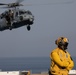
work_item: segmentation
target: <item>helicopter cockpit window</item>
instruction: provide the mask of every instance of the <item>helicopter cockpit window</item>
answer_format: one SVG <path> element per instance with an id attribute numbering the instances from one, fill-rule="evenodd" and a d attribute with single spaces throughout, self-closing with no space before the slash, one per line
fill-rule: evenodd
<path id="1" fill-rule="evenodd" d="M 0 15 L 1 18 L 3 18 L 7 15 L 4 13 L 3 13 Z"/>
<path id="2" fill-rule="evenodd" d="M 7 17 L 8 11 L 6 11 L 1 14 L 1 18 L 4 18 L 6 15 Z"/>

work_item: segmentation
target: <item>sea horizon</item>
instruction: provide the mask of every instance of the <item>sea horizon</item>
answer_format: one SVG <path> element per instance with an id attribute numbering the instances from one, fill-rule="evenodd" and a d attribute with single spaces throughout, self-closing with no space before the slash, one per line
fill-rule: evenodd
<path id="1" fill-rule="evenodd" d="M 50 57 L 0 57 L 0 70 L 5 71 L 15 71 L 22 70 L 20 71 L 25 70 L 29 70 L 33 73 L 39 73 L 48 71 L 50 67 Z M 76 61 L 76 60 L 75 56 L 73 57 L 72 57 L 74 61 L 75 63 Z M 76 69 L 76 65 L 75 65 L 73 69 Z"/>

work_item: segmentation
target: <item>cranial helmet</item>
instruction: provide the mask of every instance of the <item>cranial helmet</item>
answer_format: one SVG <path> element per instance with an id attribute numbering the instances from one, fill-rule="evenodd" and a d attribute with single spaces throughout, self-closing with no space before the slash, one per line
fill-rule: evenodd
<path id="1" fill-rule="evenodd" d="M 68 41 L 70 41 L 65 37 L 59 37 L 55 42 L 56 45 L 63 50 L 66 50 L 68 45 Z"/>

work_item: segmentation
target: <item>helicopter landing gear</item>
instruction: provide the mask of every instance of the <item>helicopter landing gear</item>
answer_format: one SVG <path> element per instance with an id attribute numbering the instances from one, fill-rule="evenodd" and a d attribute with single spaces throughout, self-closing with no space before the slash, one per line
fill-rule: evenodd
<path id="1" fill-rule="evenodd" d="M 31 28 L 30 25 L 27 25 L 27 29 L 29 32 Z"/>
<path id="2" fill-rule="evenodd" d="M 12 30 L 12 26 L 11 27 L 10 25 L 9 30 Z"/>
<path id="3" fill-rule="evenodd" d="M 9 30 L 12 30 L 12 23 L 11 22 L 7 23 L 7 24 L 9 28 Z"/>

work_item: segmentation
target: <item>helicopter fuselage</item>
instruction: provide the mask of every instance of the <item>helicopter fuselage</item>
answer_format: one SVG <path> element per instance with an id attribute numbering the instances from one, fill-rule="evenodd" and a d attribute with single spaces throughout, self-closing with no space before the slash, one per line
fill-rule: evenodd
<path id="1" fill-rule="evenodd" d="M 12 29 L 18 28 L 26 25 L 29 26 L 27 25 L 32 25 L 33 23 L 34 22 L 29 22 L 29 20 L 26 20 L 18 22 L 13 22 L 12 25 Z M 0 31 L 2 31 L 8 29 L 9 29 L 9 27 L 5 21 L 3 20 L 4 21 L 0 21 Z"/>
<path id="2" fill-rule="evenodd" d="M 9 21 L 11 21 L 11 25 L 12 29 L 18 28 L 23 26 L 26 25 L 28 26 L 29 24 L 29 26 L 33 24 L 34 18 L 34 17 L 30 11 L 20 10 L 13 10 L 14 14 L 13 15 L 13 19 Z M 6 16 L 6 12 L 2 13 L 2 14 L 0 18 L 0 31 L 2 31 L 8 29 L 9 29 L 9 25 L 7 24 L 7 20 L 5 16 Z M 4 17 L 3 15 L 4 13 Z M 8 16 L 9 16 L 9 15 L 8 14 Z"/>

